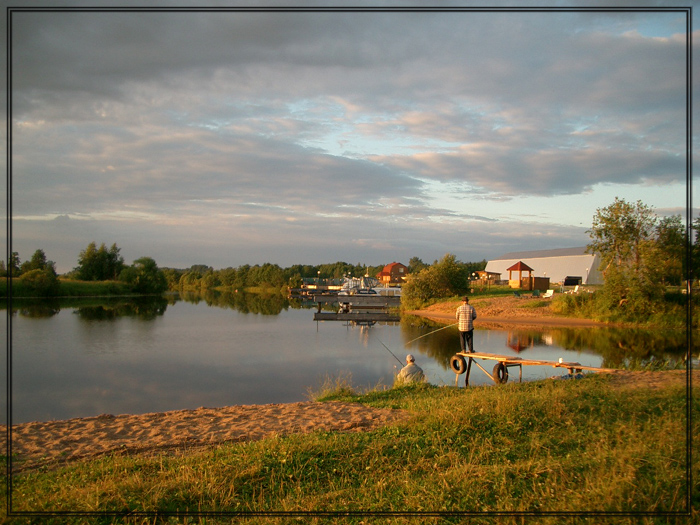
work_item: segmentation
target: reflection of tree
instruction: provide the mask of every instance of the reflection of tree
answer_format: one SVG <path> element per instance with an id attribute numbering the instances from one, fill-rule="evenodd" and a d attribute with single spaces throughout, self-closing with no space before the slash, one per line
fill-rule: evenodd
<path id="1" fill-rule="evenodd" d="M 54 316 L 64 308 L 72 308 L 81 319 L 90 320 L 109 320 L 124 316 L 137 317 L 141 319 L 148 320 L 164 314 L 169 301 L 166 297 L 143 296 L 141 297 L 116 297 L 106 298 L 86 297 L 51 299 L 21 299 L 13 300 L 13 313 L 18 312 L 22 317 L 43 318 Z"/>
<path id="2" fill-rule="evenodd" d="M 53 300 L 49 301 L 43 301 L 32 304 L 27 304 L 23 305 L 17 309 L 13 308 L 13 313 L 18 312 L 20 316 L 31 318 L 46 318 L 54 316 L 60 312 L 60 307 L 58 301 Z"/>
<path id="3" fill-rule="evenodd" d="M 603 357 L 602 367 L 611 368 L 622 368 L 652 366 L 657 363 L 676 362 L 685 355 L 687 346 L 685 334 L 679 331 L 666 331 L 662 332 L 646 330 L 615 328 L 559 328 L 547 330 L 541 334 L 550 336 L 554 344 L 568 350 L 580 351 L 585 350 L 591 351 Z"/>
<path id="4" fill-rule="evenodd" d="M 442 368 L 446 370 L 450 369 L 450 359 L 456 352 L 460 351 L 459 334 L 456 326 L 446 328 L 444 324 L 436 323 L 417 316 L 402 316 L 401 321 L 401 329 L 405 340 L 410 341 L 415 340 L 410 346 L 419 349 L 421 353 L 427 355 L 439 363 Z M 427 334 L 431 334 L 426 337 L 420 337 Z"/>
<path id="5" fill-rule="evenodd" d="M 181 300 L 196 304 L 204 300 L 208 306 L 223 308 L 233 309 L 243 313 L 251 313 L 265 315 L 279 315 L 282 311 L 290 307 L 290 300 L 281 294 L 263 294 L 235 292 L 219 292 L 210 290 L 201 293 L 189 291 L 180 293 Z"/>
<path id="6" fill-rule="evenodd" d="M 685 334 L 679 331 L 669 331 L 661 332 L 645 330 L 611 328 L 582 331 L 574 336 L 566 333 L 567 339 L 558 342 L 561 346 L 575 344 L 580 348 L 582 344 L 593 349 L 603 357 L 603 367 L 620 368 L 651 366 L 668 361 L 676 362 L 685 355 L 687 348 L 687 340 Z"/>
<path id="7" fill-rule="evenodd" d="M 113 320 L 120 317 L 134 317 L 144 320 L 151 320 L 164 314 L 168 305 L 168 300 L 163 297 L 136 297 L 128 300 L 108 301 L 102 304 L 78 307 L 74 312 L 78 315 L 81 320 L 96 321 L 104 321 Z"/>

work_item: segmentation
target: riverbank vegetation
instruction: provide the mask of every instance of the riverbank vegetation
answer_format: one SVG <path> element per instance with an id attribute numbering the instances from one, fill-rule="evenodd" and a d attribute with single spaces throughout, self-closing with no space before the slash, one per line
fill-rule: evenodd
<path id="1" fill-rule="evenodd" d="M 377 521 L 396 523 L 462 523 L 467 512 L 479 523 L 507 524 L 528 523 L 553 524 L 579 517 L 577 523 L 617 524 L 678 522 L 688 519 L 689 504 L 700 504 L 688 483 L 700 475 L 698 463 L 688 466 L 688 436 L 700 434 L 698 402 L 692 403 L 694 427 L 687 432 L 686 391 L 683 380 L 658 388 L 649 388 L 644 381 L 620 384 L 614 377 L 598 373 L 577 381 L 546 380 L 489 387 L 460 388 L 419 385 L 357 393 L 346 379 L 331 389 L 323 388 L 321 401 L 339 401 L 406 410 L 409 419 L 365 433 L 316 432 L 289 436 L 277 436 L 256 442 L 219 444 L 210 448 L 146 454 L 115 454 L 63 466 L 16 473 L 12 478 L 12 511 L 20 513 L 136 513 L 132 518 L 100 517 L 100 522 L 142 523 L 160 512 L 163 521 L 188 519 L 183 514 L 202 514 L 207 523 L 230 523 L 231 517 L 216 513 L 241 513 L 248 516 L 246 523 L 365 523 Z M 99 516 L 63 515 L 55 517 L 57 523 L 88 523 Z M 324 518 L 309 516 L 306 512 L 329 513 Z M 254 515 L 260 513 L 282 513 L 276 517 Z M 32 521 L 16 518 L 10 522 L 21 523 Z"/>
<path id="2" fill-rule="evenodd" d="M 164 274 L 151 257 L 141 257 L 128 266 L 119 254 L 120 250 L 114 243 L 109 250 L 103 243 L 98 249 L 95 242 L 91 242 L 79 255 L 77 268 L 60 278 L 56 273 L 54 261 L 48 261 L 42 249 L 37 250 L 30 261 L 21 264 L 17 252 L 12 253 L 8 270 L 3 268 L 4 278 L 0 283 L 0 295 L 7 297 L 11 285 L 13 297 L 34 298 L 66 297 L 71 296 L 140 295 L 160 294 L 167 290 L 167 282 Z"/>

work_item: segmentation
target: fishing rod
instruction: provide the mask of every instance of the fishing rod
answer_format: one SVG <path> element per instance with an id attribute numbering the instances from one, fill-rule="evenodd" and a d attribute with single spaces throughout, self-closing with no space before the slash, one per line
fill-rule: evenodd
<path id="1" fill-rule="evenodd" d="M 404 344 L 406 345 L 403 346 L 406 346 L 415 341 L 422 338 L 437 332 L 438 331 L 443 330 L 447 328 L 449 328 L 458 324 L 459 323 L 456 323 L 449 325 L 435 330 L 428 333 L 422 335 Z"/>
<path id="2" fill-rule="evenodd" d="M 456 325 L 459 323 L 453 323 L 453 324 L 434 330 L 426 334 L 424 334 L 408 342 L 403 346 L 405 346 L 417 340 L 437 332 Z M 403 366 L 404 364 L 382 341 L 377 338 L 377 339 L 384 348 Z"/>
<path id="3" fill-rule="evenodd" d="M 404 364 L 386 345 L 380 340 L 377 337 L 377 339 L 391 355 L 403 366 Z"/>

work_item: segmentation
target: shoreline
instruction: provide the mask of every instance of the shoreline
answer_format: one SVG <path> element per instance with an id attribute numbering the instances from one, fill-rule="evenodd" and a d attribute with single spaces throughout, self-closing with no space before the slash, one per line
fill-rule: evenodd
<path id="1" fill-rule="evenodd" d="M 289 403 L 258 405 L 238 405 L 215 408 L 186 409 L 154 413 L 113 415 L 109 414 L 80 418 L 16 424 L 12 426 L 12 475 L 41 468 L 53 469 L 75 461 L 90 460 L 109 455 L 148 455 L 159 454 L 184 455 L 230 443 L 242 443 L 317 431 L 330 432 L 368 432 L 384 426 L 406 422 L 416 415 L 406 410 L 370 407 L 359 403 L 310 401 Z M 657 371 L 621 371 L 610 376 L 616 388 L 642 388 L 652 390 L 687 384 L 689 379 L 684 369 Z M 7 425 L 0 425 L 1 441 L 7 451 Z M 691 369 L 694 382 L 700 382 L 700 369 Z"/>
<path id="2" fill-rule="evenodd" d="M 528 326 L 541 328 L 546 327 L 568 327 L 572 328 L 583 327 L 625 327 L 624 323 L 614 323 L 599 321 L 587 318 L 567 317 L 554 314 L 551 309 L 551 301 L 533 301 L 526 297 L 500 296 L 487 298 L 473 297 L 471 303 L 476 310 L 475 329 L 484 328 L 503 328 Z M 440 323 L 451 324 L 456 323 L 455 312 L 461 303 L 458 299 L 441 302 L 422 308 L 401 312 L 407 315 L 412 315 L 432 320 Z"/>

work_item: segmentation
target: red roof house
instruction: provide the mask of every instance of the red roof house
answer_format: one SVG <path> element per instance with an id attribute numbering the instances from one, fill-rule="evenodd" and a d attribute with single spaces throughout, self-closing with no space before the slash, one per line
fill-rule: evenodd
<path id="1" fill-rule="evenodd" d="M 401 283 L 405 282 L 406 276 L 408 273 L 408 268 L 404 265 L 398 262 L 394 262 L 385 266 L 382 271 L 377 274 L 377 279 L 382 283 Z"/>

